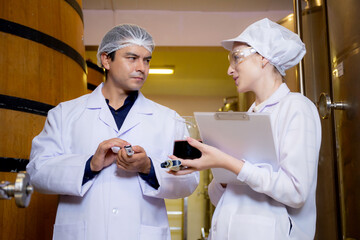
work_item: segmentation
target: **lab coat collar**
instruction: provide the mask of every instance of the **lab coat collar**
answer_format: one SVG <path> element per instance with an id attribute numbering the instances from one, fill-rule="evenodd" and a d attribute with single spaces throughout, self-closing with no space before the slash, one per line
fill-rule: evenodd
<path id="1" fill-rule="evenodd" d="M 152 106 L 149 101 L 145 98 L 140 91 L 139 94 L 134 104 L 130 110 L 120 130 L 118 130 L 116 123 L 112 114 L 109 108 L 106 103 L 105 98 L 102 93 L 102 90 L 104 83 L 101 83 L 89 96 L 87 103 L 87 108 L 92 109 L 101 109 L 99 117 L 105 124 L 112 128 L 120 135 L 121 135 L 137 125 L 143 120 L 144 116 L 150 115 L 154 112 Z"/>
<path id="2" fill-rule="evenodd" d="M 147 99 L 145 98 L 141 92 L 139 92 L 139 94 L 134 104 L 130 110 L 119 132 L 119 136 L 125 133 L 139 124 L 143 121 L 146 121 L 146 117 L 147 118 L 153 114 L 153 108 L 151 102 Z"/>
<path id="3" fill-rule="evenodd" d="M 97 86 L 95 90 L 91 93 L 90 94 L 88 98 L 86 107 L 92 109 L 101 108 L 103 107 L 103 103 L 105 100 L 105 99 L 102 93 L 102 88 L 104 84 L 105 83 L 102 83 L 98 86 Z"/>
<path id="4" fill-rule="evenodd" d="M 263 112 L 266 107 L 269 107 L 274 105 L 280 102 L 280 100 L 284 98 L 290 91 L 290 90 L 286 84 L 287 83 L 282 83 L 276 91 L 266 100 L 262 103 L 259 105 L 261 105 L 259 109 L 258 107 L 256 110 L 256 112 Z M 252 112 L 256 106 L 254 102 L 249 109 L 248 112 Z"/>

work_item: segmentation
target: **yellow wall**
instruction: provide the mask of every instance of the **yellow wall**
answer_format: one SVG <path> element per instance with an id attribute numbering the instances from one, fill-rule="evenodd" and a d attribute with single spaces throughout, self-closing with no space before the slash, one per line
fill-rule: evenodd
<path id="1" fill-rule="evenodd" d="M 160 67 L 168 65 L 175 67 L 175 74 L 171 75 L 149 75 L 147 81 L 142 89 L 142 93 L 149 98 L 162 104 L 170 107 L 177 111 L 182 115 L 188 115 L 195 111 L 215 111 L 222 106 L 224 97 L 237 96 L 235 85 L 232 79 L 227 74 L 228 61 L 227 58 L 227 51 L 220 47 L 156 47 L 151 62 L 151 67 Z M 96 63 L 96 47 L 87 47 L 86 58 L 91 60 Z"/>

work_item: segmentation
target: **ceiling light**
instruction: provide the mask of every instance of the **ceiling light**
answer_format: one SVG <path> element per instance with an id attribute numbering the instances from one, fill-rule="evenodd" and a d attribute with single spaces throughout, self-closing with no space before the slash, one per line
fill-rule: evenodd
<path id="1" fill-rule="evenodd" d="M 174 74 L 174 69 L 172 68 L 150 68 L 149 70 L 149 74 Z"/>

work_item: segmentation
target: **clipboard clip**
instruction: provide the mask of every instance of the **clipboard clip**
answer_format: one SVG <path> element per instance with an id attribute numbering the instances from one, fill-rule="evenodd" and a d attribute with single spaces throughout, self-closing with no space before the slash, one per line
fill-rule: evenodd
<path id="1" fill-rule="evenodd" d="M 219 113 L 215 113 L 214 118 L 217 120 L 250 120 L 250 118 L 248 114 L 243 112 L 217 112 Z"/>

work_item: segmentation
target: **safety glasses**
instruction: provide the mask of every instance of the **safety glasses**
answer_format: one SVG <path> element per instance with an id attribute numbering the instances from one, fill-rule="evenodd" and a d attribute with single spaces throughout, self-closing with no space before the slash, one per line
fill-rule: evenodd
<path id="1" fill-rule="evenodd" d="M 251 47 L 250 47 L 243 49 L 239 50 L 231 51 L 228 56 L 228 61 L 229 59 L 230 65 L 233 69 L 234 68 L 239 64 L 244 61 L 245 58 L 257 52 L 256 51 L 256 50 Z"/>

